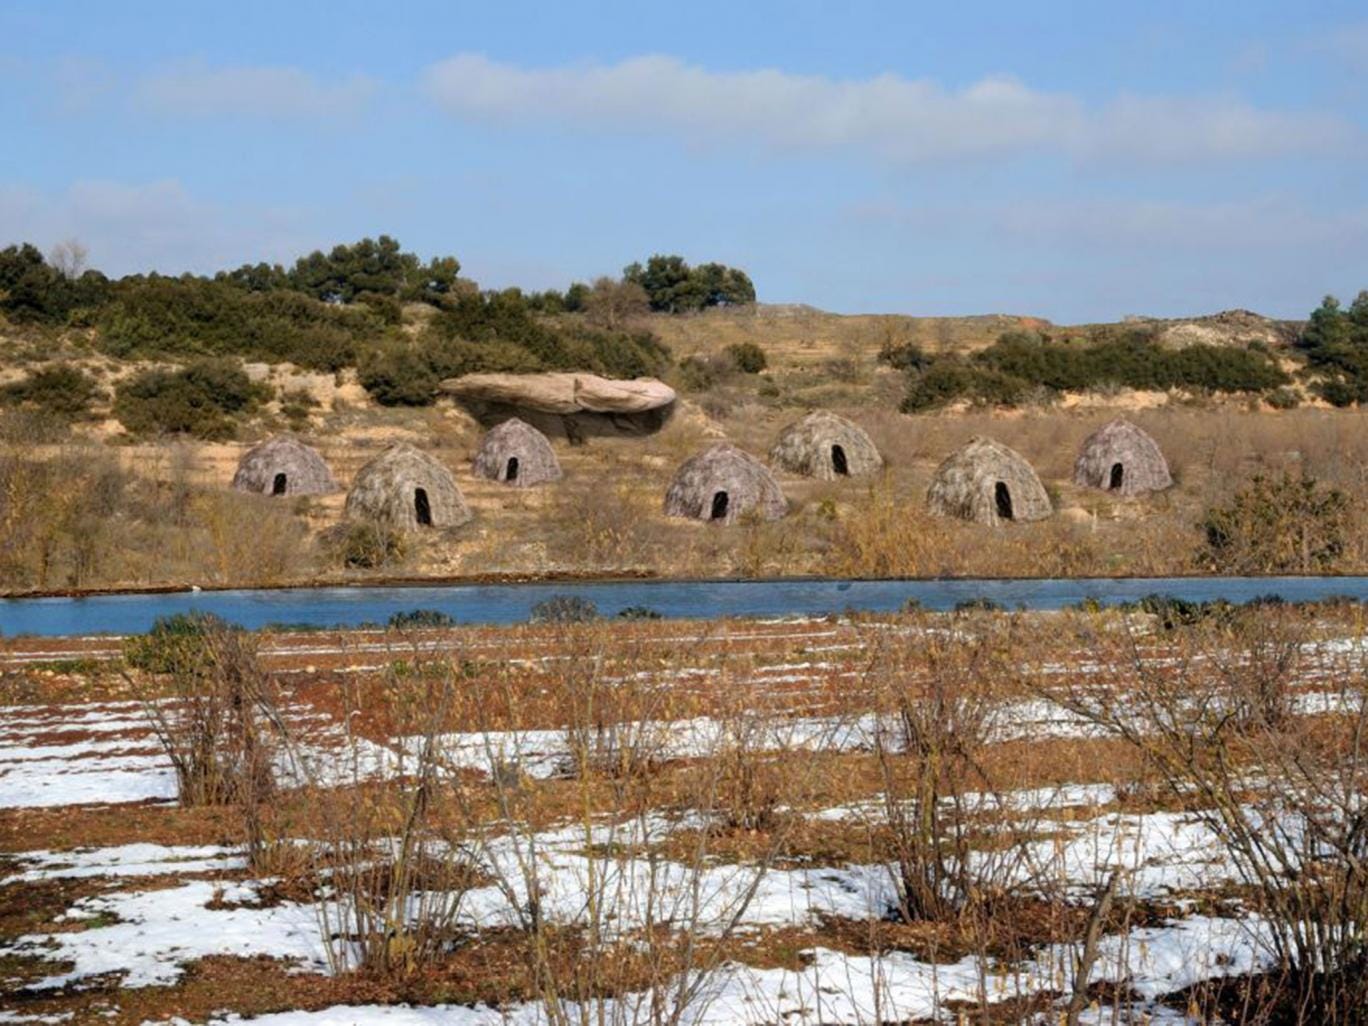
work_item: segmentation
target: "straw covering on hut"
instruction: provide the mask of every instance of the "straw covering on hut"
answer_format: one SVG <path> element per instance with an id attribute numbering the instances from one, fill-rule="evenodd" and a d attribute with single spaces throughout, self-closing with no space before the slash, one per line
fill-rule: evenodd
<path id="1" fill-rule="evenodd" d="M 1010 521 L 1033 521 L 1051 516 L 1052 507 L 1048 494 L 1034 470 L 1020 454 L 993 439 L 976 436 L 941 463 L 935 472 L 927 494 L 928 508 L 935 514 L 970 520 L 993 526 Z"/>
<path id="2" fill-rule="evenodd" d="M 1139 427 L 1124 418 L 1117 418 L 1097 429 L 1084 442 L 1075 464 L 1075 482 L 1081 486 L 1108 490 L 1123 497 L 1166 489 L 1174 484 L 1167 463 L 1155 440 Z"/>
<path id="3" fill-rule="evenodd" d="M 458 526 L 471 519 L 471 515 L 450 471 L 433 457 L 405 443 L 398 443 L 390 446 L 363 466 L 358 472 L 346 499 L 345 512 L 348 517 L 379 520 L 401 530 L 415 530 L 426 527 L 445 528 Z"/>
<path id="4" fill-rule="evenodd" d="M 339 487 L 326 463 L 317 450 L 290 436 L 283 435 L 270 438 L 247 451 L 240 460 L 232 482 L 233 490 L 276 496 L 318 495 L 336 492 Z"/>
<path id="5" fill-rule="evenodd" d="M 828 481 L 850 476 L 861 476 L 877 472 L 883 465 L 882 457 L 865 431 L 850 420 L 828 411 L 814 411 L 784 430 L 771 450 L 770 459 L 776 465 L 792 473 Z"/>
<path id="6" fill-rule="evenodd" d="M 684 517 L 730 525 L 747 514 L 753 514 L 765 520 L 774 520 L 786 515 L 788 503 L 778 483 L 768 469 L 754 457 L 726 442 L 720 442 L 682 463 L 667 491 L 664 502 L 664 511 L 667 516 Z"/>
<path id="7" fill-rule="evenodd" d="M 543 434 L 520 419 L 514 417 L 504 421 L 486 434 L 473 461 L 473 471 L 477 476 L 519 487 L 528 487 L 561 480 L 562 470 L 549 441 Z"/>

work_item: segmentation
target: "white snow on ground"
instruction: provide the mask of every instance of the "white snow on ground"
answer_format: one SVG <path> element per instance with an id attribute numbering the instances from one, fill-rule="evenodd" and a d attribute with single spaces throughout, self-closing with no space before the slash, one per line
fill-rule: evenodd
<path id="1" fill-rule="evenodd" d="M 213 955 L 270 955 L 293 960 L 318 971 L 326 971 L 326 952 L 321 940 L 318 918 L 312 906 L 288 903 L 268 908 L 206 909 L 221 886 L 211 881 L 188 881 L 181 886 L 145 892 L 118 892 L 79 900 L 68 913 L 68 918 L 118 917 L 117 923 L 75 932 L 20 937 L 10 950 L 73 963 L 72 969 L 37 982 L 36 989 L 52 988 L 110 973 L 124 973 L 124 987 L 140 987 L 173 984 L 181 974 L 181 962 Z"/>
<path id="2" fill-rule="evenodd" d="M 177 780 L 171 763 L 159 747 L 140 703 L 119 702 L 66 706 L 54 713 L 51 706 L 15 706 L 0 708 L 0 807 L 54 807 L 85 804 L 175 800 Z M 354 753 L 362 776 L 376 774 L 392 761 L 381 747 L 357 738 L 343 761 L 335 755 L 343 740 L 341 732 L 327 717 L 302 707 L 283 710 L 290 725 L 306 727 L 307 742 L 295 745 L 291 754 L 282 753 L 277 767 L 282 784 L 309 779 L 326 784 L 349 778 Z M 61 742 L 62 733 L 107 735 Z M 298 755 L 300 766 L 289 755 Z"/>
<path id="3" fill-rule="evenodd" d="M 698 995 L 680 1018 L 686 1026 L 753 1026 L 776 1023 L 862 1026 L 874 1022 L 945 1017 L 950 1002 L 974 1002 L 984 993 L 991 1002 L 1069 986 L 1068 951 L 1056 948 L 1033 962 L 1011 966 L 984 965 L 972 956 L 950 964 L 931 964 L 899 951 L 879 957 L 856 956 L 820 948 L 807 952 L 808 965 L 800 971 L 755 969 L 731 962 L 703 981 Z M 1259 956 L 1257 923 L 1195 918 L 1178 925 L 1137 931 L 1126 938 L 1107 938 L 1116 947 L 1095 978 L 1127 981 L 1140 996 L 1157 997 L 1209 977 L 1244 972 L 1267 961 Z M 290 1012 L 265 1015 L 250 1021 L 258 1026 L 541 1026 L 547 1021 L 539 1004 L 519 1004 L 506 1008 L 470 1007 L 338 1006 L 313 1012 Z M 589 1012 L 588 1020 L 625 1025 L 652 1022 L 650 993 L 637 993 L 606 1000 Z M 1155 1023 L 1183 1023 L 1182 1014 L 1147 1004 L 1141 1009 L 1155 1018 L 1133 1020 Z M 241 1021 L 231 1017 L 211 1020 L 215 1025 Z M 580 1008 L 568 1009 L 570 1021 L 577 1021 Z M 1114 1022 L 1105 1015 L 1091 1021 Z"/>
<path id="4" fill-rule="evenodd" d="M 659 839 L 675 825 L 659 818 L 643 824 L 609 824 L 544 831 L 530 837 L 516 833 L 494 836 L 478 849 L 479 861 L 506 885 L 474 888 L 463 897 L 462 919 L 470 929 L 516 925 L 530 893 L 522 863 L 536 866 L 541 914 L 549 923 L 585 923 L 591 896 L 601 906 L 606 931 L 619 935 L 638 930 L 649 920 L 714 934 L 739 913 L 739 929 L 819 924 L 824 916 L 863 919 L 884 914 L 897 902 L 891 868 L 885 864 L 759 870 L 744 866 L 711 863 L 697 870 L 664 859 L 589 857 L 590 846 L 609 851 Z M 322 966 L 324 951 L 317 912 L 312 906 L 287 903 L 269 908 L 206 908 L 219 886 L 211 881 L 188 881 L 181 886 L 148 892 L 120 891 L 81 899 L 68 910 L 67 918 L 109 918 L 115 925 L 73 933 L 37 934 L 19 938 L 13 949 L 73 963 L 71 970 L 43 982 L 55 987 L 108 972 L 126 971 L 128 987 L 170 983 L 179 976 L 178 962 L 210 954 L 267 955 L 298 959 L 314 969 Z M 1124 871 L 1124 892 L 1151 898 L 1232 878 L 1230 862 L 1212 858 L 1213 839 L 1194 817 L 1159 812 L 1147 816 L 1106 815 L 1071 826 L 1062 838 L 1035 844 L 1032 864 L 1014 870 L 1020 883 L 1041 883 L 1052 876 L 1069 890 L 1090 891 L 1116 867 Z M 242 863 L 225 849 L 129 845 L 76 853 L 31 853 L 18 875 L 26 880 L 62 875 L 130 875 L 235 869 Z M 1128 949 L 1118 940 L 1114 954 L 1135 968 L 1139 957 L 1159 994 L 1185 984 L 1166 984 L 1183 967 L 1210 975 L 1190 953 L 1168 963 L 1163 953 L 1200 935 L 1218 954 L 1248 932 L 1241 928 L 1212 942 L 1211 931 L 1231 921 L 1193 919 L 1152 932 L 1135 931 Z M 250 902 L 255 892 L 250 884 L 233 885 L 237 900 Z"/>
<path id="5" fill-rule="evenodd" d="M 135 843 L 119 846 L 58 852 L 50 851 L 28 851 L 18 856 L 21 871 L 0 880 L 0 886 L 14 883 L 67 878 L 152 876 L 161 874 L 215 872 L 245 868 L 246 860 L 237 849 L 218 846 L 166 846 L 149 843 Z"/>

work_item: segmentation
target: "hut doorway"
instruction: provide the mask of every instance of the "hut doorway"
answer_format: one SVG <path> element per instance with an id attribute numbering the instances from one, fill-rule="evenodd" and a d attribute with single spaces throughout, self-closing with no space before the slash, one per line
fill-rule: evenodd
<path id="1" fill-rule="evenodd" d="M 271 494 L 275 496 L 285 495 L 287 486 L 287 475 L 283 471 L 274 475 L 273 484 Z"/>
<path id="2" fill-rule="evenodd" d="M 838 444 L 834 444 L 831 449 L 831 457 L 833 469 L 838 476 L 849 476 L 849 470 L 846 455 L 842 446 Z"/>
<path id="3" fill-rule="evenodd" d="M 422 488 L 416 488 L 414 494 L 414 500 L 416 521 L 419 526 L 432 526 L 431 509 L 427 492 Z"/>
<path id="4" fill-rule="evenodd" d="M 1119 490 L 1122 486 L 1124 479 L 1124 468 L 1122 463 L 1118 462 L 1111 467 L 1109 479 L 1109 490 Z"/>
<path id="5" fill-rule="evenodd" d="M 505 478 L 505 482 L 513 482 L 517 480 L 519 471 L 519 459 L 515 456 L 507 459 Z"/>
<path id="6" fill-rule="evenodd" d="M 729 507 L 729 494 L 725 491 L 718 491 L 712 497 L 710 517 L 711 520 L 724 520 L 727 515 Z"/>
<path id="7" fill-rule="evenodd" d="M 994 494 L 997 517 L 1003 520 L 1014 520 L 1012 500 L 1010 490 L 1005 482 L 999 481 L 995 483 Z"/>

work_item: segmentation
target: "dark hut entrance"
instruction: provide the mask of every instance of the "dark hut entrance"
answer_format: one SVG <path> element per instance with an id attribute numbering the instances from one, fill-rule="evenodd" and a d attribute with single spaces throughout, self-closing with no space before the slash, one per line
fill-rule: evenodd
<path id="1" fill-rule="evenodd" d="M 831 449 L 831 457 L 833 469 L 836 474 L 840 476 L 849 476 L 849 470 L 845 452 L 843 448 L 838 444 L 834 444 Z"/>
<path id="2" fill-rule="evenodd" d="M 517 480 L 519 471 L 519 461 L 517 457 L 510 457 L 507 461 L 505 479 L 508 482 L 513 482 Z"/>
<path id="3" fill-rule="evenodd" d="M 417 524 L 421 526 L 432 526 L 431 510 L 428 496 L 426 490 L 422 488 L 416 488 L 414 495 L 415 513 Z"/>
<path id="4" fill-rule="evenodd" d="M 1119 490 L 1122 486 L 1124 478 L 1124 468 L 1122 463 L 1118 462 L 1111 467 L 1109 479 L 1109 490 Z"/>
<path id="5" fill-rule="evenodd" d="M 1014 519 L 1013 508 L 1010 491 L 1006 483 L 999 481 L 995 485 L 994 493 L 996 512 L 999 519 L 1008 520 Z"/>
<path id="6" fill-rule="evenodd" d="M 713 496 L 711 506 L 710 520 L 722 520 L 726 518 L 729 506 L 729 494 L 725 491 L 718 491 Z"/>
<path id="7" fill-rule="evenodd" d="M 283 472 L 274 475 L 273 485 L 271 494 L 274 496 L 284 495 L 286 493 L 287 481 L 287 475 Z"/>

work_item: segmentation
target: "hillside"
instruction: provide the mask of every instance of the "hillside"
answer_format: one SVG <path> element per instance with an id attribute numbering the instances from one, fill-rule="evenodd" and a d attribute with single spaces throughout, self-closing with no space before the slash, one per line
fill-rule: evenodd
<path id="1" fill-rule="evenodd" d="M 718 353 L 734 343 L 752 342 L 763 347 L 773 363 L 780 366 L 811 365 L 838 358 L 875 359 L 883 346 L 913 343 L 932 353 L 970 353 L 986 347 L 1007 331 L 1029 331 L 1067 337 L 1104 337 L 1135 328 L 1152 328 L 1165 343 L 1177 346 L 1195 344 L 1246 346 L 1257 342 L 1279 350 L 1292 347 L 1305 322 L 1270 319 L 1249 311 L 1237 310 L 1187 318 L 1130 317 L 1117 322 L 1059 326 L 1044 318 L 1022 315 L 991 314 L 955 317 L 923 317 L 901 314 L 833 314 L 805 305 L 758 304 L 741 308 L 711 308 L 686 317 L 658 315 L 649 318 L 650 328 L 680 357 Z"/>

